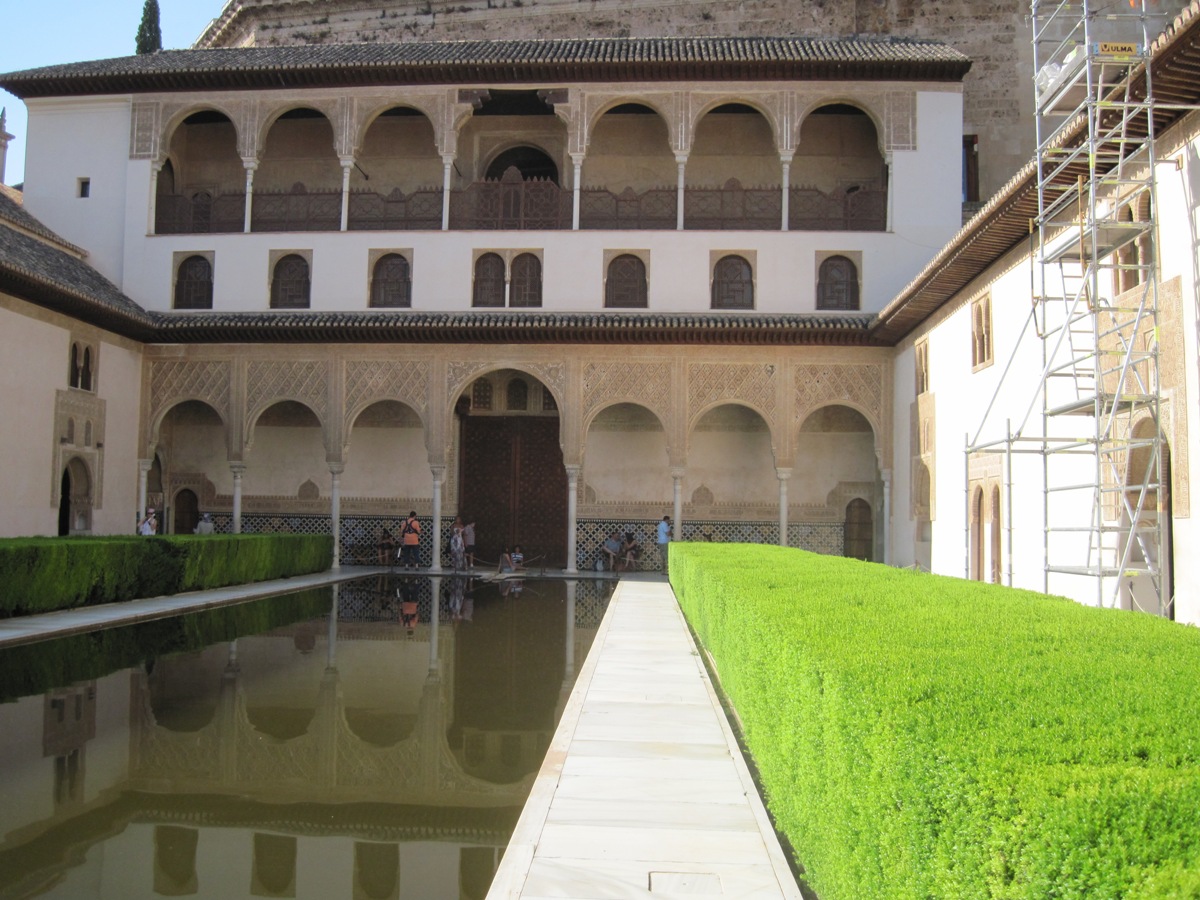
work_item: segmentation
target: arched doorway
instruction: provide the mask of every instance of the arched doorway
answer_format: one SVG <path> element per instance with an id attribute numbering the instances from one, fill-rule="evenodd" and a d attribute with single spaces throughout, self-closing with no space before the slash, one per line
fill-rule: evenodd
<path id="1" fill-rule="evenodd" d="M 566 564 L 567 502 L 567 479 L 559 437 L 560 422 L 557 405 L 549 389 L 535 378 L 513 370 L 500 370 L 478 378 L 456 406 L 460 431 L 460 484 L 459 511 L 466 521 L 476 523 L 476 558 L 484 566 L 496 563 L 504 547 L 520 543 L 528 563 L 558 567 Z"/>
<path id="2" fill-rule="evenodd" d="M 984 552 L 983 529 L 983 491 L 981 487 L 976 487 L 972 494 L 970 509 L 970 542 L 969 577 L 973 580 L 983 581 L 983 562 Z"/>
<path id="3" fill-rule="evenodd" d="M 58 535 L 63 536 L 91 532 L 91 515 L 92 505 L 91 478 L 86 465 L 76 456 L 70 460 L 64 470 L 60 484 L 60 495 L 58 525 Z"/>
<path id="4" fill-rule="evenodd" d="M 865 500 L 856 497 L 846 506 L 844 533 L 843 556 L 871 562 L 873 554 L 874 529 L 871 505 Z"/>
<path id="5" fill-rule="evenodd" d="M 1128 509 L 1122 509 L 1121 517 L 1125 527 L 1132 529 L 1127 571 L 1132 574 L 1123 579 L 1121 605 L 1125 609 L 1136 609 L 1174 619 L 1174 609 L 1171 468 L 1170 447 L 1164 436 L 1158 442 L 1158 455 L 1154 454 L 1155 423 L 1149 418 L 1140 420 L 1133 428 L 1125 475 L 1125 499 Z M 1135 510 L 1137 521 L 1130 520 L 1129 510 Z"/>
<path id="6" fill-rule="evenodd" d="M 998 486 L 994 486 L 991 493 L 990 540 L 990 563 L 991 583 L 1001 584 L 1002 559 L 1001 540 L 1001 493 Z"/>
<path id="7" fill-rule="evenodd" d="M 194 491 L 184 488 L 175 495 L 174 501 L 171 533 L 178 534 L 192 534 L 199 521 L 199 507 L 198 498 Z"/>

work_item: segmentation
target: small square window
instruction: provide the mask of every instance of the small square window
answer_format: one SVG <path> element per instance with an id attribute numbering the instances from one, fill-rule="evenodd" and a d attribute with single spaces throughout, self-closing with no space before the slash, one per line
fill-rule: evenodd
<path id="1" fill-rule="evenodd" d="M 79 178 L 77 181 L 77 196 L 80 198 L 86 198 L 90 197 L 90 178 Z"/>

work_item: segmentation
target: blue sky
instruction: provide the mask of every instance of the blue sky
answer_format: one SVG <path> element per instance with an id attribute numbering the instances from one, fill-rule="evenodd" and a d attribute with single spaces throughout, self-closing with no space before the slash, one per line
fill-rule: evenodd
<path id="1" fill-rule="evenodd" d="M 136 33 L 141 20 L 144 0 L 0 0 L 0 72 L 10 72 L 43 66 L 130 55 L 134 54 Z M 225 0 L 158 0 L 164 49 L 186 49 L 222 10 Z M 10 144 L 3 181 L 10 185 L 23 181 L 25 149 L 26 114 L 23 102 L 0 89 L 0 105 L 7 110 L 7 131 L 17 137 Z"/>

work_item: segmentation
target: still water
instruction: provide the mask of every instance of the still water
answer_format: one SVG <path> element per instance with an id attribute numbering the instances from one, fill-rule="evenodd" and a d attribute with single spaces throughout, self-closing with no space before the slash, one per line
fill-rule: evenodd
<path id="1" fill-rule="evenodd" d="M 490 583 L 459 578 L 378 577 L 148 624 L 0 651 L 0 896 L 127 900 L 145 897 L 282 897 L 321 900 L 468 900 L 485 896 L 611 592 L 612 583 L 538 580 Z"/>

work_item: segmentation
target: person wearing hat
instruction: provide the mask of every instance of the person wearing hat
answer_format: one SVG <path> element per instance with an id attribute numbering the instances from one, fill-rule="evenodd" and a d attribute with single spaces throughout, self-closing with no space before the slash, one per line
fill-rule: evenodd
<path id="1" fill-rule="evenodd" d="M 138 525 L 138 534 L 145 536 L 152 536 L 157 534 L 158 525 L 154 507 L 149 507 L 145 517 Z"/>
<path id="2" fill-rule="evenodd" d="M 211 517 L 211 513 L 204 512 L 199 523 L 195 526 L 194 533 L 200 535 L 210 535 L 214 533 L 214 524 Z"/>

